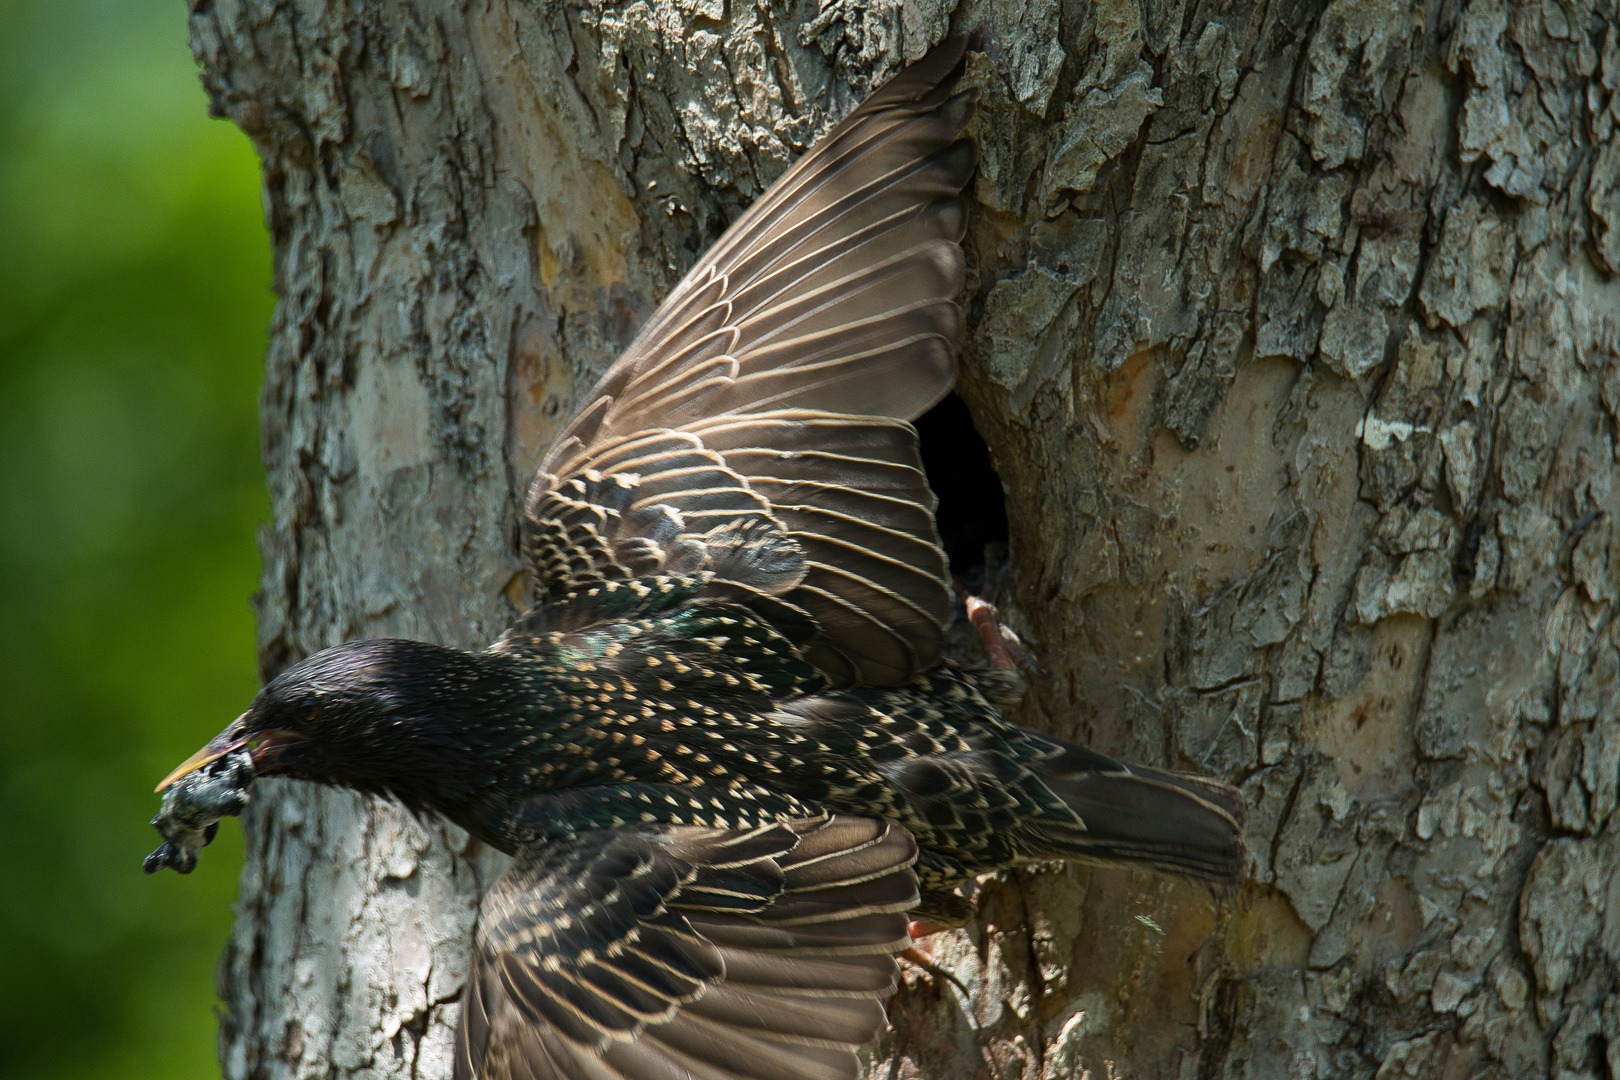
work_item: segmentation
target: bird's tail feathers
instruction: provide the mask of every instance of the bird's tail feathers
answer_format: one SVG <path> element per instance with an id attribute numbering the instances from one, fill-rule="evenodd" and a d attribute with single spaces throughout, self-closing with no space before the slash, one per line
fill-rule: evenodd
<path id="1" fill-rule="evenodd" d="M 1228 784 L 1195 775 L 1124 764 L 1071 743 L 1052 739 L 1062 750 L 1035 770 L 1045 785 L 1073 811 L 1076 821 L 1042 819 L 1033 842 L 1040 856 L 1112 863 L 1142 864 L 1164 872 L 1222 883 L 1242 881 L 1246 858 L 1243 837 L 1245 810 L 1241 794 Z"/>

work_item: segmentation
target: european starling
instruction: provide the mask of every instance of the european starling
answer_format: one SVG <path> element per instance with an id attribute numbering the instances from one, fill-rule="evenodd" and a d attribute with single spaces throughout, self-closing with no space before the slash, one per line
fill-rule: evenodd
<path id="1" fill-rule="evenodd" d="M 417 812 L 436 811 L 516 860 L 484 901 L 460 1030 L 455 1074 L 460 1078 L 850 1080 L 859 1050 L 877 1035 L 911 916 L 958 924 L 967 912 L 955 888 L 984 870 L 1043 859 L 1118 860 L 1225 883 L 1241 876 L 1243 803 L 1235 789 L 1198 777 L 1132 766 L 1002 720 L 994 704 L 1006 673 L 965 671 L 940 657 L 952 597 L 912 420 L 950 391 L 962 325 L 964 187 L 975 167 L 974 146 L 963 134 L 978 95 L 952 91 L 964 56 L 961 41 L 941 46 L 873 94 L 774 184 L 698 263 L 603 378 L 539 469 L 521 524 L 523 551 L 535 574 L 533 605 L 483 653 L 397 639 L 351 642 L 309 657 L 271 680 L 239 719 L 163 782 L 185 779 L 157 819 L 169 841 L 148 863 L 185 869 L 219 816 L 239 808 L 252 775 L 279 774 L 392 797 Z"/>

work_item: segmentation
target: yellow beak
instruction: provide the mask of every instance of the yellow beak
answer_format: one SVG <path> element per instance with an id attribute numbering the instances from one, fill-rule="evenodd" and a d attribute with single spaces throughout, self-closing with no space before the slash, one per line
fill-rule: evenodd
<path id="1" fill-rule="evenodd" d="M 204 767 L 225 756 L 238 747 L 230 746 L 215 748 L 214 744 L 210 743 L 192 755 L 163 779 L 154 791 L 161 793 L 177 781 L 195 771 Z"/>
<path id="2" fill-rule="evenodd" d="M 245 746 L 252 740 L 243 734 L 247 714 L 244 713 L 205 746 L 192 755 L 165 777 L 154 790 L 160 794 L 180 779 Z"/>

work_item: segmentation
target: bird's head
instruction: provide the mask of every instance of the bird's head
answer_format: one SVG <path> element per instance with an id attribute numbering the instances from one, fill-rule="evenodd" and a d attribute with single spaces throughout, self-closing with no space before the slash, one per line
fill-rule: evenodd
<path id="1" fill-rule="evenodd" d="M 480 766 L 469 730 L 479 716 L 503 712 L 512 706 L 513 688 L 508 673 L 493 669 L 489 656 L 406 640 L 382 639 L 346 643 L 307 657 L 269 681 L 243 714 L 167 776 L 157 788 L 160 793 L 181 778 L 231 753 L 247 750 L 256 775 L 277 774 L 382 793 L 391 791 L 412 803 L 430 802 Z"/>

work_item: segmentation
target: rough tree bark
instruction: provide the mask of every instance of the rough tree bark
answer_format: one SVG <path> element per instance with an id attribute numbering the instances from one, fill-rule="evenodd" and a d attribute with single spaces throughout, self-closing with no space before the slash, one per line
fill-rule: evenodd
<path id="1" fill-rule="evenodd" d="M 1204 769 L 1243 785 L 1251 805 L 1252 882 L 1234 896 L 1118 870 L 1031 870 L 984 883 L 979 921 L 937 950 L 962 987 L 910 972 L 873 1075 L 926 1078 L 1620 1075 L 1620 818 L 1615 815 L 1620 734 L 1620 544 L 1614 480 L 1620 372 L 1620 43 L 1614 0 L 1434 0 L 842 0 L 789 6 L 674 0 L 567 3 L 193 0 L 192 41 L 213 100 L 260 148 L 278 294 L 263 401 L 265 456 L 274 497 L 260 606 L 263 671 L 350 636 L 400 635 L 477 646 L 499 633 L 520 587 L 512 521 L 532 464 L 584 389 L 723 225 L 867 87 L 951 31 L 983 34 L 967 78 L 984 89 L 966 307 L 973 327 L 961 387 L 1005 483 L 1012 537 L 1002 605 L 1050 670 L 1017 718 L 1140 761 Z M 222 965 L 224 1069 L 230 1077 L 445 1077 L 469 935 L 493 860 L 453 830 L 347 794 L 267 783 L 251 816 L 237 929 Z"/>

